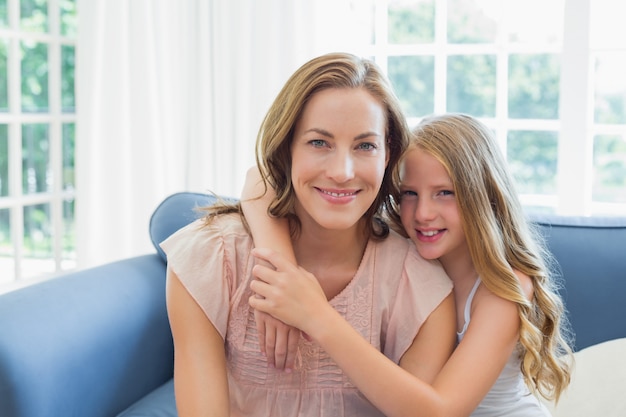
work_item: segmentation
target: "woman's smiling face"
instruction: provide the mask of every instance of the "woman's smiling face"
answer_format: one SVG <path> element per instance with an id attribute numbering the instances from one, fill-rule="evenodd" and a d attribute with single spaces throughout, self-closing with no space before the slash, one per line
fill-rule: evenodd
<path id="1" fill-rule="evenodd" d="M 363 88 L 329 88 L 316 93 L 308 101 L 296 126 L 291 147 L 292 157 L 291 178 L 297 199 L 295 211 L 303 225 L 312 224 L 328 230 L 343 230 L 354 227 L 373 203 L 381 187 L 388 159 L 385 136 L 386 128 L 386 115 L 383 105 Z"/>

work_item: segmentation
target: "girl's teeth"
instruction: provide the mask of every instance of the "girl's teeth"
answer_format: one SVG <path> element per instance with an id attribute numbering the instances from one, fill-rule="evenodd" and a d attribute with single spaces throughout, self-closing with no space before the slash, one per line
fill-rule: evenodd
<path id="1" fill-rule="evenodd" d="M 435 235 L 436 233 L 437 235 L 437 231 L 425 231 L 421 232 L 424 236 L 431 237 Z"/>

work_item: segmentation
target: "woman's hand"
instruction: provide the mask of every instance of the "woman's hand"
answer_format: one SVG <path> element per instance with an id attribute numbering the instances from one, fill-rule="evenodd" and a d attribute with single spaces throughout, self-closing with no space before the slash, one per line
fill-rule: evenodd
<path id="1" fill-rule="evenodd" d="M 315 276 L 287 260 L 281 254 L 269 249 L 257 248 L 253 250 L 254 256 L 271 264 L 275 269 L 258 264 L 253 268 L 253 273 L 257 279 L 251 282 L 250 288 L 262 298 L 254 296 L 250 297 L 249 304 L 254 308 L 262 312 L 269 314 L 287 324 L 296 327 L 312 336 L 317 327 L 321 322 L 321 314 L 324 308 L 331 308 L 323 291 Z"/>
<path id="2" fill-rule="evenodd" d="M 255 308 L 254 313 L 257 329 L 258 337 L 262 353 L 266 356 L 269 366 L 279 369 L 285 369 L 288 373 L 294 368 L 298 344 L 301 332 L 296 328 L 288 325 L 270 315 Z M 254 307 L 251 302 L 251 306 Z"/>

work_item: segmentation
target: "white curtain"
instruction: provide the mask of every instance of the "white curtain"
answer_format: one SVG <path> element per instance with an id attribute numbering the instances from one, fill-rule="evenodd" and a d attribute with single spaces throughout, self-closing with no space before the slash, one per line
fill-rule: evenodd
<path id="1" fill-rule="evenodd" d="M 297 67 L 315 55 L 332 50 L 356 50 L 369 39 L 354 39 L 364 37 L 362 17 L 363 2 L 343 0 L 77 0 L 80 24 L 77 49 L 76 81 L 78 115 L 76 145 L 76 212 L 78 265 L 82 268 L 153 251 L 148 234 L 149 217 L 158 204 L 169 194 L 180 191 L 214 191 L 222 195 L 238 196 L 246 169 L 254 162 L 254 143 L 258 127 L 265 112 L 286 79 Z"/>

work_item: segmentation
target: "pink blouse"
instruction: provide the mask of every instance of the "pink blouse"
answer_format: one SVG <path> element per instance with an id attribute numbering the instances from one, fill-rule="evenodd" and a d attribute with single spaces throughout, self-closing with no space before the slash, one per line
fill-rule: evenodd
<path id="1" fill-rule="evenodd" d="M 314 417 L 378 416 L 382 415 L 356 388 L 334 361 L 316 343 L 300 338 L 295 369 L 289 373 L 268 367 L 265 357 L 261 355 L 253 312 L 249 306 L 251 271 L 255 261 L 251 253 L 253 241 L 244 228 L 238 214 L 220 216 L 207 227 L 200 219 L 175 233 L 161 244 L 168 257 L 168 264 L 225 340 L 231 407 L 231 416 Z M 369 342 L 397 364 L 411 344 L 425 319 L 451 291 L 452 285 L 438 262 L 428 261 L 420 257 L 411 242 L 392 232 L 384 241 L 370 241 L 355 276 L 342 292 L 328 302 Z"/>

